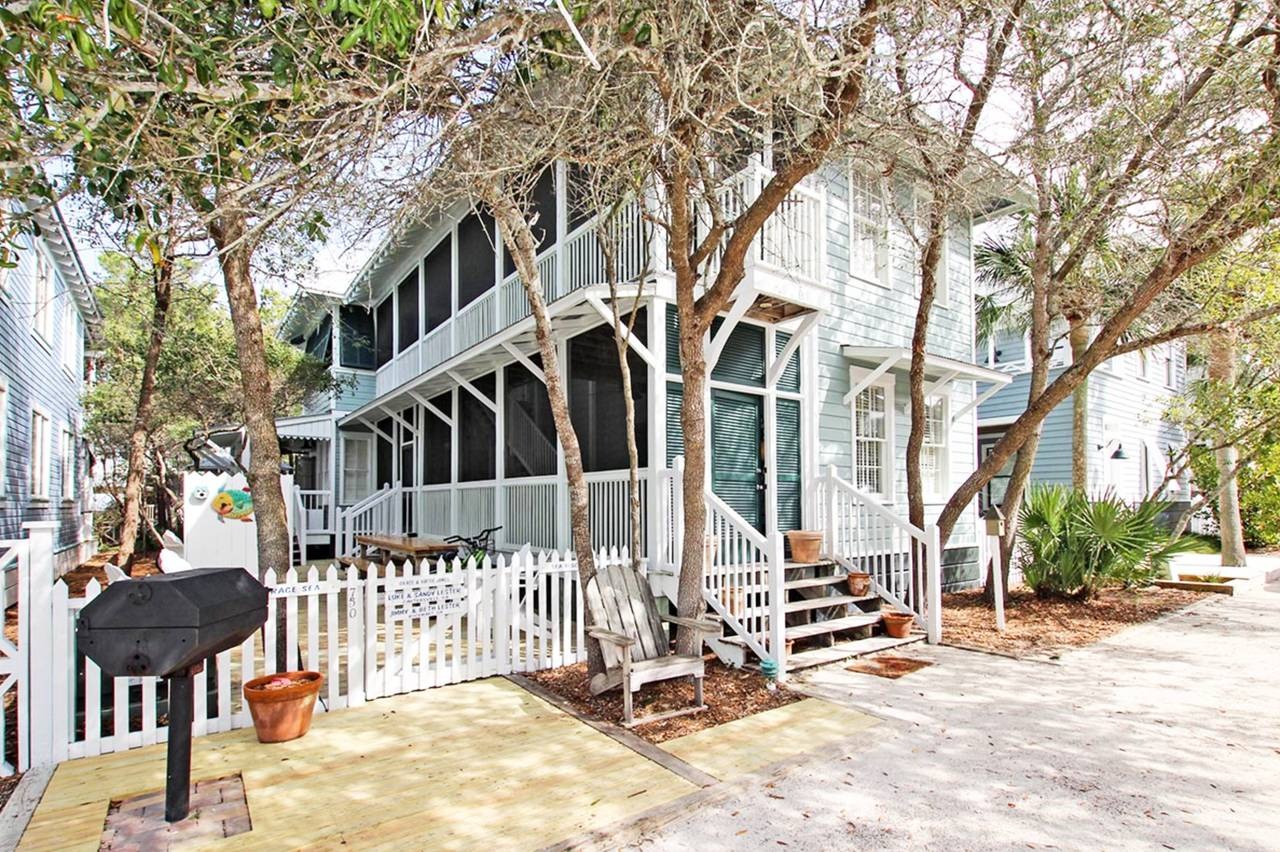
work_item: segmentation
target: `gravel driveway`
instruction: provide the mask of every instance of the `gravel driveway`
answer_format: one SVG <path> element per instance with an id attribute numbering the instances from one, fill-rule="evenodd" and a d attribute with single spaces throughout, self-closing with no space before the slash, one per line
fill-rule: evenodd
<path id="1" fill-rule="evenodd" d="M 855 849 L 1280 849 L 1280 586 L 1234 598 L 1214 598 L 1155 623 L 1133 628 L 1091 647 L 1066 654 L 1057 664 L 1028 662 L 943 647 L 912 646 L 910 652 L 936 664 L 895 682 L 833 668 L 812 671 L 800 681 L 811 693 L 870 712 L 887 720 L 840 753 L 785 770 L 727 797 L 713 800 L 640 839 L 641 848 L 707 850 L 752 848 Z"/>

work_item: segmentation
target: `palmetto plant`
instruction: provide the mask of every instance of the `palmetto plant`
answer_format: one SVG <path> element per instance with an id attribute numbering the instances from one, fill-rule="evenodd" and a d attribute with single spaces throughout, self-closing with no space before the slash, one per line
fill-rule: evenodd
<path id="1" fill-rule="evenodd" d="M 1190 537 L 1171 538 L 1158 522 L 1168 503 L 1152 498 L 1133 505 L 1127 504 L 1110 490 L 1090 500 L 1084 493 L 1061 485 L 1036 485 L 1030 491 L 1021 513 L 1019 559 L 1025 582 L 1041 597 L 1059 596 L 1090 597 L 1105 583 L 1117 583 L 1127 587 L 1146 585 L 1159 576 L 1167 576 L 1172 556 L 1202 548 L 1200 541 Z"/>

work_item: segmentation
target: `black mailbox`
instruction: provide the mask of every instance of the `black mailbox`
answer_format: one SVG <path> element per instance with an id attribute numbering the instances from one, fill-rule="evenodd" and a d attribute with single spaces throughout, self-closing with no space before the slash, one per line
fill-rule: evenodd
<path id="1" fill-rule="evenodd" d="M 80 611 L 76 630 L 79 649 L 109 676 L 165 676 L 169 687 L 169 725 L 165 820 L 176 822 L 188 814 L 191 737 L 193 710 L 192 678 L 205 659 L 236 646 L 254 633 L 267 619 L 268 595 L 266 588 L 242 568 L 207 568 L 113 583 Z"/>

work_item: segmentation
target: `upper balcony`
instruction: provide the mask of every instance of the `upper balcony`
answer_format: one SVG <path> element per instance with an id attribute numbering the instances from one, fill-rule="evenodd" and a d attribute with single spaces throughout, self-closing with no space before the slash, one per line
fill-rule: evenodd
<path id="1" fill-rule="evenodd" d="M 525 289 L 490 220 L 472 212 L 450 226 L 437 229 L 418 244 L 417 260 L 399 265 L 388 278 L 401 281 L 380 299 L 372 312 L 377 360 L 375 393 L 378 398 L 511 327 L 531 315 Z M 757 304 L 782 318 L 796 311 L 823 307 L 826 298 L 817 285 L 824 279 L 826 230 L 825 194 L 820 190 L 804 186 L 797 188 L 768 221 L 749 252 L 746 272 L 758 297 Z M 564 202 L 565 169 L 548 169 L 556 185 L 534 193 L 539 223 L 547 223 L 537 263 L 546 302 L 552 304 L 594 285 L 608 284 L 597 218 L 578 220 Z M 670 295 L 670 273 L 663 233 L 648 222 L 641 201 L 632 201 L 618 215 L 612 230 L 618 283 L 653 282 L 655 295 Z M 721 203 L 727 217 L 738 215 L 758 194 L 771 175 L 758 166 L 744 170 L 722 190 Z M 478 222 L 489 239 L 494 273 L 489 270 L 490 258 L 467 229 L 473 230 Z M 708 278 L 715 274 L 719 257 L 711 259 Z"/>

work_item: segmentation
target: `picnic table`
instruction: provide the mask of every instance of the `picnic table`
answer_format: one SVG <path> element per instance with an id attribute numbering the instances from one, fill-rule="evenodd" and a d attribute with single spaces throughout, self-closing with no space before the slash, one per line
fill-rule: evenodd
<path id="1" fill-rule="evenodd" d="M 457 551 L 458 545 L 427 537 L 415 536 L 366 534 L 356 536 L 355 541 L 359 548 L 361 556 L 365 556 L 370 548 L 381 550 L 390 556 L 411 559 L 416 565 L 424 558 Z"/>

